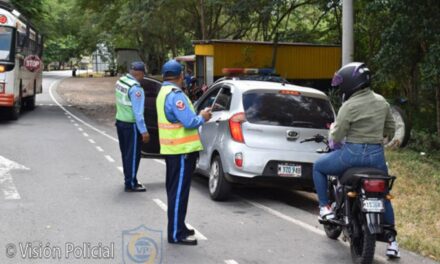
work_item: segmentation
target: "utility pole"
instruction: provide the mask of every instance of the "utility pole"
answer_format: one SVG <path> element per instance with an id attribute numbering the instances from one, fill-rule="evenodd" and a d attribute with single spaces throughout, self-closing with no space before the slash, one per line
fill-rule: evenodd
<path id="1" fill-rule="evenodd" d="M 199 0 L 200 10 L 200 20 L 201 26 L 202 40 L 205 40 L 207 36 L 206 28 L 205 15 L 204 0 Z"/>
<path id="2" fill-rule="evenodd" d="M 279 36 L 279 32 L 276 32 L 273 44 L 273 48 L 272 61 L 272 68 L 274 71 L 276 67 L 277 55 L 278 48 Z"/>
<path id="3" fill-rule="evenodd" d="M 353 61 L 354 52 L 353 27 L 353 0 L 343 0 L 342 9 L 343 9 L 342 14 L 342 66 Z"/>

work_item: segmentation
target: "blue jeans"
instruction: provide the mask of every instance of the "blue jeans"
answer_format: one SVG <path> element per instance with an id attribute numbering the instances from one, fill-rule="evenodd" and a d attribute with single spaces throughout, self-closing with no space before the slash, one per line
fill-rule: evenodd
<path id="1" fill-rule="evenodd" d="M 327 154 L 326 154 L 316 161 L 313 167 L 313 178 L 319 201 L 320 206 L 324 206 L 329 204 L 329 200 L 327 194 L 328 183 L 327 179 L 327 175 L 341 176 L 348 169 L 354 167 L 369 167 L 382 170 L 388 173 L 388 169 L 386 165 L 383 146 L 379 144 L 360 144 L 346 143 L 341 149 L 335 150 Z M 386 224 L 394 225 L 394 212 L 391 204 L 389 200 L 385 200 L 385 212 L 384 219 Z"/>

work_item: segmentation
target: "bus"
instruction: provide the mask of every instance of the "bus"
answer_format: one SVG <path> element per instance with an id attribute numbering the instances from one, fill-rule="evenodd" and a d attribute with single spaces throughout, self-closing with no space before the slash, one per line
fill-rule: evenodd
<path id="1" fill-rule="evenodd" d="M 9 4 L 0 2 L 0 115 L 5 116 L 11 120 L 17 120 L 22 110 L 34 110 L 36 101 L 36 95 L 42 92 L 42 79 L 43 65 L 42 61 L 43 43 L 43 37 L 30 22 Z"/>

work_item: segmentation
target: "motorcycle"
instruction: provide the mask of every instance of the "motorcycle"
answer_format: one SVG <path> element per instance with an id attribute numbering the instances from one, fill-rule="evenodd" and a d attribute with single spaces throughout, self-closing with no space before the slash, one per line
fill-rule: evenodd
<path id="1" fill-rule="evenodd" d="M 360 264 L 365 264 L 372 263 L 374 257 L 376 241 L 389 242 L 395 235 L 394 227 L 384 224 L 385 200 L 389 200 L 393 198 L 389 193 L 393 186 L 396 177 L 388 175 L 384 172 L 375 168 L 359 167 L 353 167 L 344 172 L 341 177 L 333 176 L 328 176 L 328 193 L 330 201 L 335 217 L 329 220 L 318 220 L 323 226 L 327 237 L 336 240 L 343 232 L 343 240 L 349 242 L 353 263 Z M 331 151 L 328 140 L 323 136 L 318 134 L 310 138 L 301 141 L 301 143 L 313 141 L 319 143 L 323 143 L 327 146 L 323 149 L 318 149 L 317 153 L 327 153 Z"/>

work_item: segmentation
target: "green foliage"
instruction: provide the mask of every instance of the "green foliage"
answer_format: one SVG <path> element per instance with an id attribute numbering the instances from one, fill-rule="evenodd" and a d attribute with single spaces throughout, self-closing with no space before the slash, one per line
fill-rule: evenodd
<path id="1" fill-rule="evenodd" d="M 50 39 L 46 41 L 45 45 L 45 49 L 46 49 L 44 58 L 46 62 L 52 62 L 56 61 L 61 62 L 67 62 L 71 58 L 76 58 L 78 54 L 78 49 L 79 45 L 78 41 L 75 37 L 71 35 L 67 35 L 59 38 L 56 40 Z"/>
<path id="2" fill-rule="evenodd" d="M 32 21 L 34 21 L 37 26 L 41 26 L 41 21 L 44 15 L 44 0 L 31 0 L 33 1 L 25 0 L 12 0 L 10 1 L 19 11 L 21 11 L 19 12 Z"/>
<path id="3" fill-rule="evenodd" d="M 440 88 L 438 77 L 440 72 L 439 55 L 438 47 L 440 38 L 440 30 L 438 26 L 440 22 L 440 2 L 433 0 L 422 0 L 418 1 L 406 0 L 360 0 L 356 2 L 356 12 L 355 37 L 356 49 L 355 60 L 366 61 L 375 74 L 373 80 L 374 88 L 390 98 L 401 96 L 409 99 L 408 111 L 414 127 L 419 130 L 427 130 L 431 132 L 438 130 L 440 136 L 440 122 L 435 123 L 436 105 L 440 105 L 440 100 L 435 98 L 435 90 Z"/>
<path id="4" fill-rule="evenodd" d="M 337 26 L 333 25 L 330 30 L 324 25 L 332 22 L 332 11 L 335 10 L 340 16 L 339 5 L 327 5 L 327 0 L 259 0 L 255 1 L 237 0 L 163 0 L 159 1 L 139 0 L 124 1 L 120 0 L 105 1 L 99 0 L 76 0 L 81 8 L 100 15 L 92 23 L 109 36 L 108 40 L 116 47 L 133 48 L 139 49 L 142 57 L 148 62 L 153 72 L 157 72 L 164 60 L 170 57 L 194 52 L 190 41 L 198 39 L 219 39 L 228 38 L 233 39 L 266 40 L 272 41 L 277 33 L 281 32 L 280 41 L 297 41 L 326 42 L 330 39 L 335 42 L 338 38 Z M 313 17 L 320 17 L 316 22 Z"/>
<path id="5" fill-rule="evenodd" d="M 411 134 L 411 142 L 410 140 L 409 148 L 410 148 L 418 152 L 424 152 L 428 154 L 430 156 L 438 160 L 440 160 L 440 138 L 435 134 L 427 132 L 421 131 L 413 130 Z"/>

